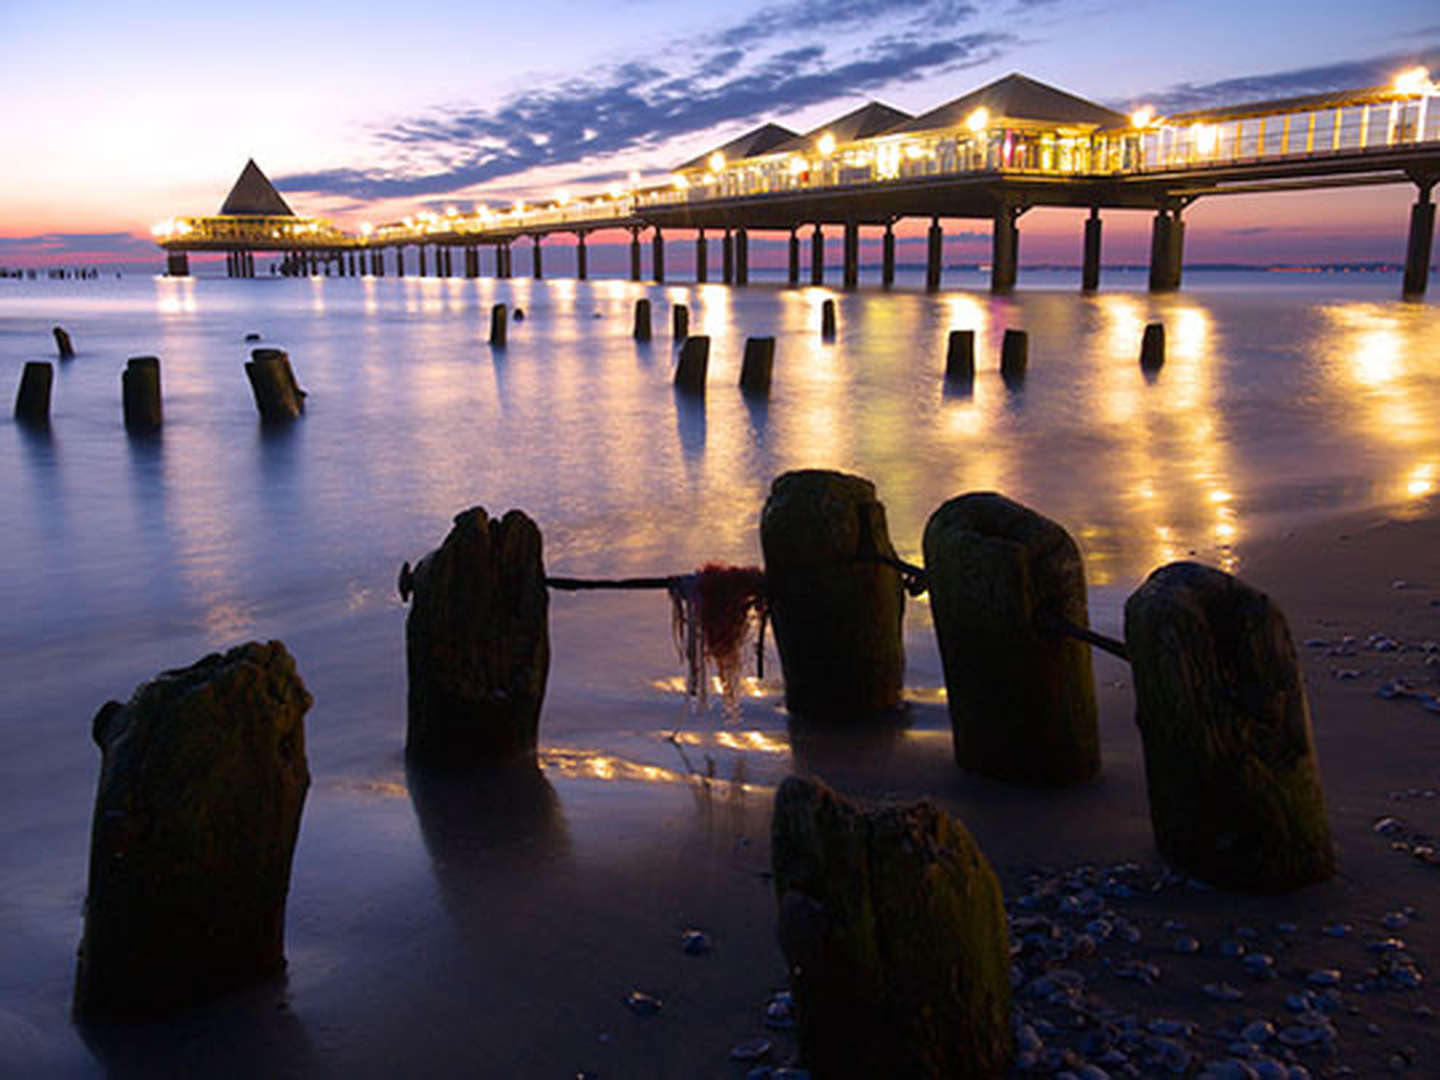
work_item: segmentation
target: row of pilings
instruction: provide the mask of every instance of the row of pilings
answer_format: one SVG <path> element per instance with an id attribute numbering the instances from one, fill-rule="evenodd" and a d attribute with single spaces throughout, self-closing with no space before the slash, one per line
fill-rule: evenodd
<path id="1" fill-rule="evenodd" d="M 776 477 L 760 515 L 764 605 L 773 623 L 791 726 L 856 732 L 896 722 L 904 707 L 904 597 L 927 589 L 941 655 L 957 765 L 1014 786 L 1052 788 L 1089 782 L 1101 765 L 1090 645 L 1098 644 L 1131 663 L 1156 848 L 1180 869 L 1219 888 L 1278 893 L 1329 878 L 1334 862 L 1304 691 L 1285 618 L 1266 596 L 1224 572 L 1185 561 L 1157 569 L 1126 603 L 1123 642 L 1090 631 L 1082 559 L 1063 526 L 996 493 L 965 493 L 937 507 L 923 531 L 923 568 L 899 560 L 875 486 L 863 477 L 804 469 Z M 285 901 L 308 780 L 303 718 L 313 701 L 283 644 L 245 644 L 139 686 L 129 701 L 104 704 L 91 725 L 102 759 L 95 804 L 85 916 L 74 1007 L 83 1020 L 141 1017 L 182 1009 L 283 971 Z M 790 777 L 778 788 L 772 821 L 771 860 L 778 942 L 788 965 L 802 1063 L 818 1078 L 886 1075 L 978 1079 L 1003 1075 L 1013 1057 L 1010 941 L 999 882 L 963 823 L 929 802 L 865 811 L 813 779 Z M 534 768 L 550 663 L 549 590 L 575 582 L 546 576 L 541 529 L 519 509 L 494 518 L 477 506 L 458 514 L 442 544 L 399 575 L 406 613 L 407 761 L 411 769 L 489 784 L 499 763 Z M 676 578 L 640 582 L 639 587 L 671 587 Z M 633 580 L 586 586 L 638 587 Z"/>

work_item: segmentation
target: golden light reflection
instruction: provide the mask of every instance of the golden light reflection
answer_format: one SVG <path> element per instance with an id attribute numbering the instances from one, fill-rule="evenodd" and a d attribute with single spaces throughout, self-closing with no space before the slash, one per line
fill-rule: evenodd
<path id="1" fill-rule="evenodd" d="M 787 754 L 791 751 L 788 741 L 758 730 L 738 730 L 726 729 L 714 732 L 692 731 L 681 731 L 661 736 L 687 747 L 718 747 L 735 751 L 771 754 Z"/>
<path id="2" fill-rule="evenodd" d="M 155 281 L 156 289 L 156 307 L 160 313 L 168 315 L 195 313 L 198 309 L 195 296 L 195 283 L 192 277 L 157 277 Z"/>
<path id="3" fill-rule="evenodd" d="M 713 775 L 688 772 L 633 761 L 596 750 L 542 747 L 537 754 L 540 767 L 546 772 L 566 780 L 592 780 L 649 784 L 670 784 L 703 787 L 721 793 L 725 791 L 759 793 L 771 790 L 765 786 L 746 783 L 742 778 L 727 780 Z"/>

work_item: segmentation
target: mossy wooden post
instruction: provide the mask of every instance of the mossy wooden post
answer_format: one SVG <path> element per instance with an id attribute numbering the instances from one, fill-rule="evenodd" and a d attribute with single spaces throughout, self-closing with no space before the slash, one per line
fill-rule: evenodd
<path id="1" fill-rule="evenodd" d="M 53 364 L 45 361 L 30 361 L 25 363 L 17 393 L 14 414 L 16 421 L 33 426 L 48 426 L 51 395 L 54 373 Z"/>
<path id="2" fill-rule="evenodd" d="M 635 301 L 632 333 L 635 341 L 646 342 L 651 341 L 651 301 L 647 298 L 640 298 Z"/>
<path id="3" fill-rule="evenodd" d="M 1009 783 L 1057 787 L 1089 779 L 1099 768 L 1097 709 L 1090 646 L 1043 625 L 1048 615 L 1088 629 L 1088 609 L 1083 563 L 1077 546 L 1062 526 L 996 493 L 972 493 L 948 500 L 928 519 L 923 544 L 932 613 L 944 669 L 957 765 Z"/>
<path id="4" fill-rule="evenodd" d="M 836 336 L 836 308 L 834 299 L 827 299 L 822 302 L 821 317 L 821 335 L 824 340 L 833 340 Z"/>
<path id="5" fill-rule="evenodd" d="M 1334 858 L 1313 742 L 1307 699 L 1285 617 L 1267 596 L 1222 571 L 1191 562 L 1177 562 L 1156 570 L 1125 604 L 1125 636 L 1132 665 L 1137 704 L 1136 718 L 1143 740 L 1152 824 L 1159 852 L 1185 872 L 1221 888 L 1274 893 L 1325 880 L 1333 874 Z"/>
<path id="6" fill-rule="evenodd" d="M 804 470 L 785 473 L 774 481 L 761 515 L 760 528 L 770 609 L 784 677 L 787 709 L 801 719 L 835 725 L 901 706 L 905 660 L 902 633 L 904 599 L 898 570 L 875 561 L 874 556 L 896 557 L 887 529 L 884 509 L 870 480 L 829 470 Z"/>
<path id="7" fill-rule="evenodd" d="M 686 337 L 682 345 L 674 376 L 674 385 L 677 389 L 694 394 L 704 394 L 706 385 L 710 340 L 706 334 Z"/>
<path id="8" fill-rule="evenodd" d="M 283 349 L 261 348 L 252 351 L 252 358 L 245 366 L 259 413 L 264 421 L 273 422 L 293 420 L 303 412 L 306 393 L 299 388 L 287 354 Z"/>
<path id="9" fill-rule="evenodd" d="M 162 426 L 162 403 L 159 358 L 151 356 L 130 357 L 122 374 L 122 399 L 124 423 L 127 429 L 139 432 L 156 431 Z"/>
<path id="10" fill-rule="evenodd" d="M 407 759 L 421 767 L 454 768 L 534 757 L 549 665 L 548 600 L 540 531 L 532 519 L 516 509 L 493 521 L 480 506 L 459 513 L 441 547 L 425 556 L 412 571 L 406 562 L 400 580 L 401 597 L 412 601 L 406 624 L 408 687 Z"/>
<path id="11" fill-rule="evenodd" d="M 507 339 L 507 309 L 503 303 L 492 304 L 489 338 L 489 345 L 496 347 L 505 347 Z"/>
<path id="12" fill-rule="evenodd" d="M 740 388 L 746 392 L 763 394 L 769 391 L 771 384 L 775 345 L 775 337 L 751 337 L 746 339 L 745 348 L 739 382 Z"/>
<path id="13" fill-rule="evenodd" d="M 1000 368 L 1002 377 L 1011 386 L 1022 384 L 1026 376 L 1028 364 L 1028 335 L 1026 331 L 1013 329 L 1006 329 L 1003 336 Z"/>
<path id="14" fill-rule="evenodd" d="M 303 718 L 313 701 L 282 642 L 247 643 L 141 685 L 126 705 L 109 701 L 95 716 L 92 735 L 103 753 L 92 825 L 88 890 L 74 1001 L 76 1014 L 86 1020 L 150 1015 L 183 1008 L 284 971 L 284 915 L 294 848 L 309 780 Z"/>
<path id="15" fill-rule="evenodd" d="M 1158 371 L 1165 363 L 1166 341 L 1164 324 L 1153 323 L 1145 326 L 1143 333 L 1140 360 L 1140 365 L 1143 370 L 1149 372 Z"/>
<path id="16" fill-rule="evenodd" d="M 948 334 L 945 373 L 945 381 L 958 385 L 973 385 L 975 366 L 975 330 L 953 330 Z"/>
<path id="17" fill-rule="evenodd" d="M 1012 1056 L 1010 961 L 1006 918 L 1000 886 L 983 853 L 963 825 L 929 802 L 862 813 L 821 784 L 790 777 L 777 792 L 772 828 L 772 865 L 779 910 L 779 939 L 787 961 L 796 1005 L 800 1059 L 818 1080 L 839 1077 L 898 1077 L 943 1080 L 988 1080 L 1005 1075 Z"/>
<path id="18" fill-rule="evenodd" d="M 54 326 L 52 332 L 56 343 L 58 356 L 62 360 L 74 358 L 75 353 L 71 337 L 65 329 L 59 326 Z"/>
<path id="19" fill-rule="evenodd" d="M 687 305 L 677 304 L 672 309 L 672 337 L 677 341 L 684 340 L 689 334 L 689 311 Z"/>

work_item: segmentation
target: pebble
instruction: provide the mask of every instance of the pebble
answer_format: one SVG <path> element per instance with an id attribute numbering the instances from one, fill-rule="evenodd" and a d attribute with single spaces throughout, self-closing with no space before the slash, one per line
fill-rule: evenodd
<path id="1" fill-rule="evenodd" d="M 638 1015 L 651 1016 L 660 1012 L 664 1003 L 657 997 L 637 989 L 629 992 L 626 997 L 625 1002 L 630 1009 Z"/>
<path id="2" fill-rule="evenodd" d="M 1276 1036 L 1276 1027 L 1267 1020 L 1255 1020 L 1245 1026 L 1241 1032 L 1241 1037 L 1252 1043 L 1263 1044 Z"/>
<path id="3" fill-rule="evenodd" d="M 766 1027 L 775 1030 L 787 1030 L 795 1027 L 793 999 L 789 992 L 780 992 L 773 996 L 766 1006 L 764 1023 Z"/>
<path id="4" fill-rule="evenodd" d="M 1238 1001 L 1244 998 L 1244 992 L 1228 983 L 1220 982 L 1204 984 L 1203 991 L 1207 996 L 1217 1000 L 1226 1001 Z"/>
<path id="5" fill-rule="evenodd" d="M 1330 969 L 1320 969 L 1312 971 L 1306 976 L 1306 980 L 1310 985 L 1327 987 L 1339 984 L 1342 978 L 1341 970 L 1332 968 Z"/>
<path id="6" fill-rule="evenodd" d="M 762 1038 L 756 1038 L 738 1044 L 731 1048 L 729 1055 L 731 1060 L 743 1062 L 752 1062 L 757 1061 L 767 1055 L 772 1047 L 770 1040 Z"/>
<path id="7" fill-rule="evenodd" d="M 1201 943 L 1195 937 L 1186 935 L 1175 938 L 1172 944 L 1172 949 L 1175 953 L 1185 955 L 1192 955 L 1201 951 Z"/>
<path id="8" fill-rule="evenodd" d="M 1265 953 L 1253 953 L 1243 957 L 1242 963 L 1246 971 L 1255 979 L 1269 979 L 1275 977 L 1273 956 Z"/>
<path id="9" fill-rule="evenodd" d="M 1242 956 L 1246 953 L 1246 946 L 1242 943 L 1233 939 L 1225 939 L 1220 942 L 1217 949 L 1221 956 L 1228 958 L 1234 958 Z"/>
<path id="10" fill-rule="evenodd" d="M 1353 925 L 1346 923 L 1333 923 L 1323 927 L 1321 933 L 1328 937 L 1337 938 L 1341 938 L 1348 937 L 1353 929 Z"/>
<path id="11" fill-rule="evenodd" d="M 1256 940 L 1260 937 L 1259 932 L 1256 928 L 1244 925 L 1234 927 L 1234 932 L 1236 937 L 1250 940 Z"/>
<path id="12" fill-rule="evenodd" d="M 1409 918 L 1403 911 L 1393 911 L 1388 913 L 1384 916 L 1382 921 L 1385 928 L 1392 930 L 1402 929 L 1409 925 Z"/>

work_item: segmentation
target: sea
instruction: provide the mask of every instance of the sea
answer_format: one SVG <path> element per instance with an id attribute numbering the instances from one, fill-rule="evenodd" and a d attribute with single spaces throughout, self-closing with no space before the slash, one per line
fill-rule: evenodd
<path id="1" fill-rule="evenodd" d="M 1074 272 L 1025 271 L 1013 296 L 991 297 L 978 271 L 954 271 L 935 295 L 911 272 L 892 289 L 790 288 L 760 272 L 748 287 L 611 280 L 104 277 L 92 280 L 0 280 L 0 382 L 13 394 L 27 361 L 56 362 L 49 428 L 0 422 L 0 1072 L 9 1075 L 446 1075 L 616 1075 L 612 1060 L 645 1060 L 649 1075 L 745 1075 L 724 1058 L 783 966 L 703 978 L 673 943 L 689 924 L 769 956 L 763 836 L 770 791 L 795 764 L 773 646 L 763 678 L 747 678 L 738 717 L 688 701 L 663 592 L 552 594 L 552 658 L 536 784 L 428 800 L 405 773 L 405 607 L 396 574 L 440 543 L 458 511 L 522 509 L 540 525 L 549 574 L 596 578 L 681 574 L 708 563 L 760 564 L 758 521 L 771 481 L 789 469 L 830 467 L 873 480 L 898 554 L 918 564 L 926 518 L 951 496 L 996 490 L 1062 523 L 1084 553 L 1094 628 L 1118 636 L 1124 600 L 1157 566 L 1191 557 L 1242 575 L 1252 546 L 1326 518 L 1368 509 L 1416 514 L 1440 484 L 1440 306 L 1401 302 L 1396 274 L 1191 273 L 1179 294 L 1149 296 L 1142 273 L 1109 273 L 1100 293 L 1081 296 Z M 316 701 L 305 722 L 311 781 L 288 907 L 288 979 L 178 1019 L 116 1030 L 75 1025 L 69 1014 L 99 752 L 90 737 L 94 712 L 156 674 L 248 640 L 283 639 Z M 951 768 L 939 657 L 923 596 L 906 611 L 908 750 L 924 768 Z M 243 368 L 252 336 L 286 351 L 307 397 L 304 417 L 282 428 L 260 424 Z M 126 434 L 119 373 L 138 354 L 160 357 L 165 423 L 156 437 Z M 682 303 L 711 348 L 704 395 L 676 392 L 671 310 Z M 775 338 L 773 389 L 757 400 L 736 385 L 747 337 Z M 975 331 L 976 376 L 967 388 L 943 380 L 950 331 Z M 1028 333 L 1028 371 L 1021 386 L 1000 378 L 998 356 L 1006 330 Z M 667 997 L 665 1018 L 638 1018 L 622 1006 L 627 991 L 648 986 Z M 1165 325 L 1166 363 L 1148 374 L 1137 359 L 1149 323 Z M 654 306 L 653 340 L 634 341 L 631 314 L 642 296 Z M 491 306 L 511 309 L 508 344 L 488 345 Z M 69 331 L 78 355 L 57 362 L 51 327 Z M 821 339 L 821 306 L 835 301 L 837 336 Z M 745 902 L 716 907 L 744 879 Z"/>

